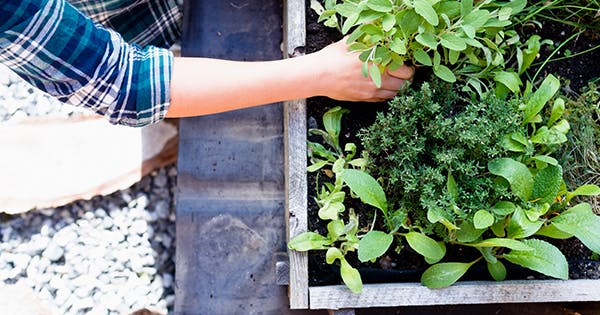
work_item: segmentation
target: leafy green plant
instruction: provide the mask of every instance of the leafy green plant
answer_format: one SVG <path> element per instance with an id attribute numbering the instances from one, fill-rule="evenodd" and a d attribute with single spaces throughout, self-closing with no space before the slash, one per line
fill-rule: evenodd
<path id="1" fill-rule="evenodd" d="M 545 111 L 560 86 L 558 80 L 550 75 L 535 92 L 531 92 L 524 98 L 506 101 L 491 96 L 482 102 L 461 99 L 448 88 L 425 84 L 420 92 L 400 97 L 391 103 L 390 113 L 378 115 L 377 122 L 361 135 L 369 161 L 369 172 L 382 179 L 391 204 L 406 212 L 410 229 L 419 229 L 427 234 L 435 234 L 446 243 L 476 248 L 482 256 L 470 262 L 436 262 L 422 276 L 422 283 L 432 289 L 453 284 L 474 264 L 484 259 L 492 278 L 502 280 L 507 275 L 502 259 L 563 280 L 569 276 L 565 256 L 550 243 L 541 239 L 535 239 L 535 235 L 561 239 L 575 236 L 594 252 L 600 250 L 600 218 L 593 213 L 590 205 L 585 203 L 572 205 L 574 196 L 600 195 L 600 187 L 588 184 L 569 191 L 564 181 L 562 167 L 552 155 L 560 145 L 566 142 L 570 124 L 562 117 L 565 110 L 565 101 L 556 98 L 549 110 Z M 464 102 L 462 107 L 456 102 Z"/>
<path id="2" fill-rule="evenodd" d="M 495 82 L 497 83 L 497 94 L 505 94 L 508 90 L 518 93 L 522 84 L 519 76 L 531 63 L 539 51 L 540 40 L 538 36 L 531 37 L 523 44 L 517 32 L 512 29 L 512 18 L 524 9 L 527 0 L 496 1 L 492 0 L 473 1 L 468 0 L 325 0 L 324 7 L 314 0 L 311 5 L 320 15 L 319 20 L 331 27 L 336 27 L 344 34 L 349 34 L 347 41 L 350 45 L 350 49 L 360 53 L 360 59 L 364 62 L 363 71 L 379 86 L 381 81 L 381 74 L 386 67 L 393 69 L 407 63 L 418 66 L 431 66 L 438 77 L 448 82 L 455 82 L 458 78 L 466 83 L 465 88 L 476 91 L 481 95 Z M 516 70 L 511 70 L 512 64 Z"/>
<path id="3" fill-rule="evenodd" d="M 357 147 L 352 143 L 345 143 L 343 151 L 339 139 L 342 115 L 348 111 L 340 107 L 336 107 L 323 114 L 323 123 L 325 130 L 317 129 L 311 129 L 309 133 L 321 136 L 325 145 L 314 142 L 308 142 L 309 154 L 311 164 L 308 168 L 309 173 L 324 170 L 324 173 L 333 178 L 332 182 L 323 182 L 315 199 L 319 208 L 318 215 L 321 220 L 327 221 L 327 235 L 323 236 L 315 232 L 305 232 L 292 239 L 288 244 L 289 248 L 297 251 L 320 250 L 326 250 L 326 263 L 332 264 L 339 260 L 341 278 L 353 292 L 358 293 L 362 291 L 362 282 L 359 272 L 349 264 L 345 257 L 348 253 L 358 251 L 358 258 L 362 261 L 370 261 L 385 253 L 393 240 L 393 235 L 367 228 L 362 230 L 359 226 L 359 219 L 351 208 L 345 222 L 342 216 L 346 209 L 344 202 L 348 191 L 366 204 L 373 206 L 381 211 L 387 224 L 391 222 L 387 212 L 387 202 L 383 190 L 376 180 L 362 170 L 365 164 L 365 158 L 355 158 Z"/>

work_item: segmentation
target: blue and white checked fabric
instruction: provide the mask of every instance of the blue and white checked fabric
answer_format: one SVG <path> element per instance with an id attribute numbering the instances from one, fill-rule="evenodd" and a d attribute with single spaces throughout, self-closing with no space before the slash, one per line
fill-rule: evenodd
<path id="1" fill-rule="evenodd" d="M 19 1 L 4 1 L 0 6 L 0 61 L 33 85 L 67 103 L 88 108 L 108 118 L 111 123 L 132 126 L 142 126 L 156 122 L 164 118 L 169 106 L 170 97 L 169 93 L 173 56 L 168 49 L 151 46 L 142 47 L 135 43 L 129 43 L 117 32 L 93 21 L 65 0 L 23 0 Z M 160 1 L 164 6 L 163 11 L 153 11 L 147 6 L 142 10 L 141 3 L 148 3 L 153 0 L 118 1 L 106 0 L 102 1 L 74 1 L 76 5 L 100 19 L 101 23 L 114 23 L 127 13 L 134 17 L 140 12 L 131 13 L 132 8 L 138 8 L 154 19 L 156 27 L 153 35 L 148 33 L 140 37 L 131 32 L 125 32 L 129 39 L 143 45 L 150 43 L 168 45 L 179 35 L 178 19 L 179 11 L 168 10 L 169 4 L 178 9 L 172 0 Z M 170 17 L 154 16 L 152 12 L 161 12 Z"/>

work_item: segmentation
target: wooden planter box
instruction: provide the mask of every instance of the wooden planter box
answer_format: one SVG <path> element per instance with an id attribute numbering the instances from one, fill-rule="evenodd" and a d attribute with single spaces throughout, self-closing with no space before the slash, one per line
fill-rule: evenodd
<path id="1" fill-rule="evenodd" d="M 479 281 L 459 282 L 451 287 L 440 289 L 429 289 L 417 283 L 365 284 L 361 295 L 354 294 L 343 285 L 310 287 L 308 283 L 308 254 L 289 250 L 289 286 L 290 308 L 295 309 L 338 309 L 383 307 L 465 304 L 519 303 L 546 302 L 567 302 L 600 301 L 600 280 L 528 280 L 493 282 L 489 281 Z M 301 233 L 307 231 L 307 203 L 306 104 L 305 100 L 295 100 L 284 103 L 284 118 L 285 157 L 287 234 L 288 240 Z M 305 45 L 306 32 L 305 21 L 305 3 L 301 0 L 287 0 L 284 5 L 284 52 L 289 57 L 298 56 Z"/>

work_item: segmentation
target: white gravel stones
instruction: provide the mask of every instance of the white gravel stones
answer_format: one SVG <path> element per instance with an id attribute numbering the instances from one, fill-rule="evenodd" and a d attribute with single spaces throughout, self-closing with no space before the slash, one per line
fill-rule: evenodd
<path id="1" fill-rule="evenodd" d="M 107 315 L 126 314 L 140 308 L 150 308 L 166 314 L 172 311 L 174 300 L 174 269 L 175 243 L 174 210 L 171 185 L 175 184 L 176 169 L 172 166 L 148 176 L 131 188 L 103 197 L 96 197 L 89 201 L 81 201 L 56 209 L 46 209 L 16 216 L 2 218 L 0 222 L 0 280 L 8 284 L 21 282 L 32 288 L 40 298 L 54 306 L 59 314 L 100 314 Z M 154 179 L 160 174 L 167 176 L 167 180 L 160 179 L 157 187 Z"/>

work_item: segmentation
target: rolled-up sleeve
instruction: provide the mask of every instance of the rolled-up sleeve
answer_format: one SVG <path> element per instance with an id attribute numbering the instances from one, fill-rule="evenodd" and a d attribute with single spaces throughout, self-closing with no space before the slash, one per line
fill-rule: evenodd
<path id="1" fill-rule="evenodd" d="M 136 45 L 126 43 L 119 34 L 92 21 L 64 0 L 26 0 L 24 1 L 9 1 L 0 6 L 0 61 L 33 85 L 64 102 L 74 105 L 86 107 L 108 118 L 111 123 L 132 126 L 142 126 L 154 123 L 164 118 L 169 106 L 170 96 L 169 92 L 173 59 L 172 53 L 167 49 L 149 46 L 143 48 Z"/>

